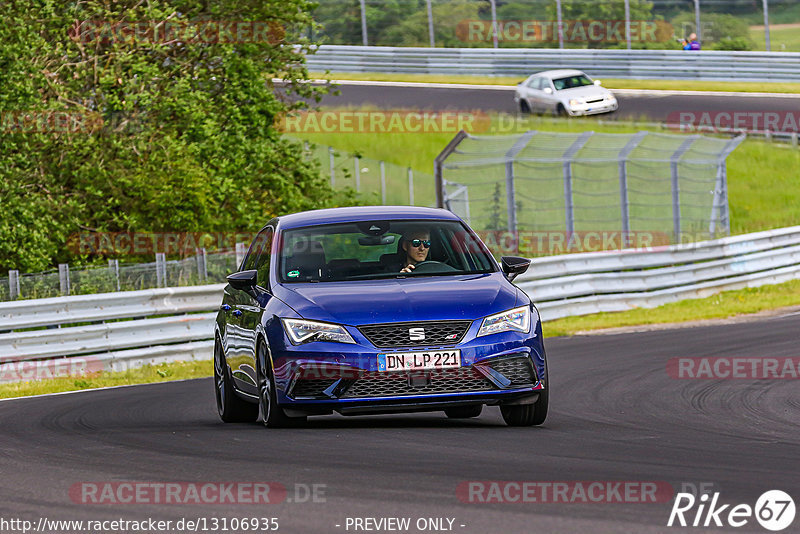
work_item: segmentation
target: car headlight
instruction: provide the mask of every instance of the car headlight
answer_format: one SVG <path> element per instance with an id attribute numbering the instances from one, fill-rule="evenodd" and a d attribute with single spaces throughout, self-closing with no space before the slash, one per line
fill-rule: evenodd
<path id="1" fill-rule="evenodd" d="M 572 107 L 574 107 L 585 104 L 584 103 L 584 102 L 578 99 L 572 99 L 570 100 L 569 101 L 569 105 Z"/>
<path id="2" fill-rule="evenodd" d="M 293 344 L 301 344 L 316 341 L 322 341 L 346 343 L 356 343 L 343 326 L 332 324 L 313 321 L 294 319 L 284 319 L 282 321 L 284 328 Z"/>
<path id="3" fill-rule="evenodd" d="M 481 326 L 476 337 L 507 331 L 517 331 L 527 333 L 530 329 L 530 310 L 529 306 L 523 306 L 484 318 Z"/>

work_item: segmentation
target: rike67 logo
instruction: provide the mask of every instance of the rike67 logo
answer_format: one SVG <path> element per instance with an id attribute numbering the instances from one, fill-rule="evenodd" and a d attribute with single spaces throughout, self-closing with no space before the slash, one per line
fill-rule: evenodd
<path id="1" fill-rule="evenodd" d="M 782 531 L 793 523 L 796 511 L 793 499 L 786 493 L 780 490 L 770 490 L 760 495 L 753 508 L 748 504 L 741 504 L 735 505 L 719 503 L 720 492 L 715 492 L 710 498 L 708 494 L 702 494 L 698 499 L 692 493 L 678 493 L 671 511 L 667 526 L 696 527 L 727 526 L 737 528 L 747 525 L 753 517 L 764 528 L 771 531 Z"/>

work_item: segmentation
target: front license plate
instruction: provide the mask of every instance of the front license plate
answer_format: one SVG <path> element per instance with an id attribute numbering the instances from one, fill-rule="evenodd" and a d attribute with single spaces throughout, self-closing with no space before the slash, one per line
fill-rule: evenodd
<path id="1" fill-rule="evenodd" d="M 445 350 L 441 351 L 378 354 L 378 371 L 430 370 L 435 369 L 457 368 L 461 366 L 460 350 Z"/>

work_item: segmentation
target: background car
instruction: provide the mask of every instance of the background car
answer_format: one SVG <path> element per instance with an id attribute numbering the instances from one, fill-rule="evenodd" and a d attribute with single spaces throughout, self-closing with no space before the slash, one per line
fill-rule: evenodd
<path id="1" fill-rule="evenodd" d="M 216 399 L 219 415 L 225 422 L 256 421 L 260 413 L 267 426 L 286 426 L 304 422 L 307 416 L 336 412 L 346 415 L 443 410 L 450 418 L 478 417 L 484 405 L 499 406 L 507 425 L 536 425 L 545 422 L 549 395 L 546 358 L 538 311 L 525 293 L 510 282 L 529 267 L 530 259 L 505 257 L 499 266 L 483 243 L 465 223 L 450 211 L 429 208 L 380 206 L 329 209 L 290 215 L 271 220 L 254 240 L 238 272 L 231 274 L 216 321 L 214 361 Z M 411 272 L 405 272 L 408 245 L 428 253 Z"/>
<path id="2" fill-rule="evenodd" d="M 517 85 L 514 98 L 522 113 L 548 113 L 565 116 L 578 116 L 612 112 L 618 110 L 618 103 L 614 95 L 609 90 L 602 87 L 599 80 L 592 81 L 585 73 L 577 70 L 552 70 L 536 73 Z"/>

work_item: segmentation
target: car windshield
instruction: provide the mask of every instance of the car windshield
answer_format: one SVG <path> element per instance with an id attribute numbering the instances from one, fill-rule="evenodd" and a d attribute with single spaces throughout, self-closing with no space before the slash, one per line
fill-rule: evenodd
<path id="1" fill-rule="evenodd" d="M 594 83 L 585 75 L 575 75 L 571 76 L 552 80 L 557 91 L 592 85 Z"/>
<path id="2" fill-rule="evenodd" d="M 413 276 L 448 276 L 494 272 L 496 268 L 488 250 L 468 228 L 458 221 L 414 220 L 389 221 L 385 220 L 313 226 L 286 230 L 280 234 L 279 250 L 278 277 L 283 283 L 364 280 Z M 414 269 L 407 269 L 410 263 Z"/>

